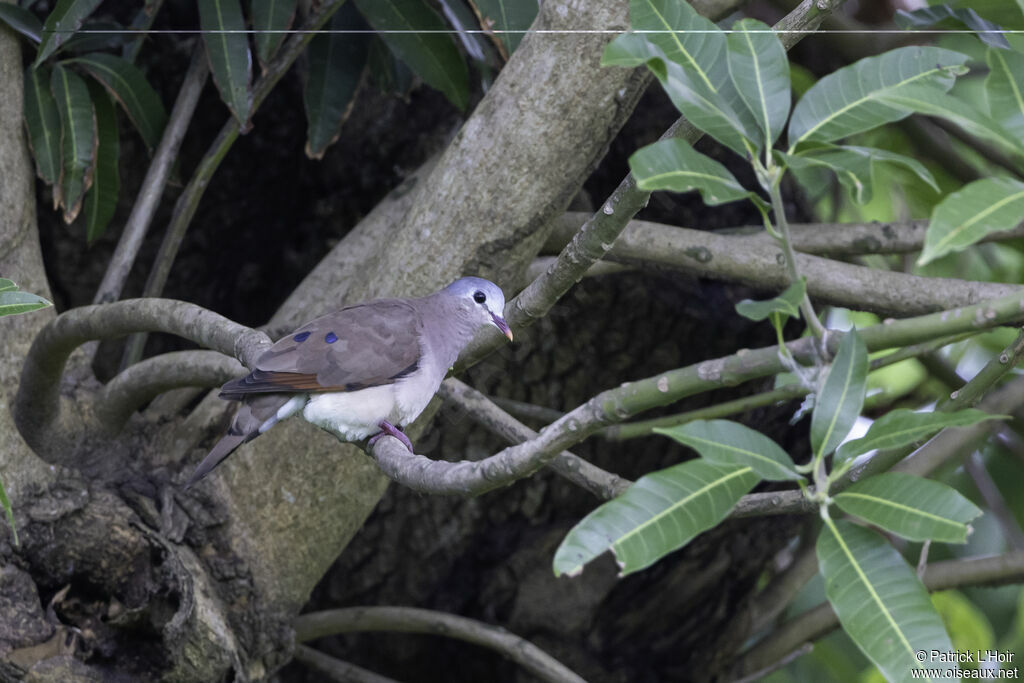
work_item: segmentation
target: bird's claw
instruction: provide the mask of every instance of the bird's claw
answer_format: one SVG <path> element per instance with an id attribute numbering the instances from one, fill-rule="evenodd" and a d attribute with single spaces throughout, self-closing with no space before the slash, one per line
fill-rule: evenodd
<path id="1" fill-rule="evenodd" d="M 406 447 L 410 453 L 414 453 L 413 445 L 407 435 L 400 428 L 386 421 L 381 421 L 378 425 L 381 431 L 369 439 L 369 445 L 371 446 L 378 440 L 385 435 L 389 435 L 401 441 Z"/>

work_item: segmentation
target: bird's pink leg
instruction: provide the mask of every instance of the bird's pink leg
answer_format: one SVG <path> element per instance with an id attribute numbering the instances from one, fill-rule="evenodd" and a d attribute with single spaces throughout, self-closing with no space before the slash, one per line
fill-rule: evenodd
<path id="1" fill-rule="evenodd" d="M 406 446 L 410 453 L 414 453 L 413 445 L 408 437 L 400 428 L 393 425 L 387 421 L 382 421 L 377 425 L 382 431 L 368 439 L 370 447 L 381 437 L 387 435 L 393 436 L 399 440 Z"/>

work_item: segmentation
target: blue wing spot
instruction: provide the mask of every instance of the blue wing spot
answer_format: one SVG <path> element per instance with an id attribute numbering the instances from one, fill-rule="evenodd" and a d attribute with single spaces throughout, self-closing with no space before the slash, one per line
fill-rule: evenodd
<path id="1" fill-rule="evenodd" d="M 333 331 L 328 333 L 325 337 L 325 343 L 332 344 L 336 342 L 338 338 Z"/>
<path id="2" fill-rule="evenodd" d="M 310 336 L 311 332 L 307 331 L 295 335 L 293 338 L 294 341 L 299 343 L 303 342 Z"/>

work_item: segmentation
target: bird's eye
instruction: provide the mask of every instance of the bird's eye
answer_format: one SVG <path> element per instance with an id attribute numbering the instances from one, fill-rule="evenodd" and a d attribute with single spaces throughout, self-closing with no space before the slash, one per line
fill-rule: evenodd
<path id="1" fill-rule="evenodd" d="M 473 294 L 473 298 L 476 303 L 483 304 L 486 300 L 486 296 L 484 292 L 478 290 Z"/>

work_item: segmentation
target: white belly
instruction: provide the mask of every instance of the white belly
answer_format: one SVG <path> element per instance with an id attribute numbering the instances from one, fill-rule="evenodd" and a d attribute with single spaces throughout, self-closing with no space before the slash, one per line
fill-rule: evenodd
<path id="1" fill-rule="evenodd" d="M 368 388 L 353 392 L 312 394 L 303 411 L 303 416 L 307 421 L 333 433 L 343 440 L 350 441 L 362 440 L 380 431 L 378 424 L 383 420 L 400 425 L 402 421 L 397 409 L 395 385 Z"/>

